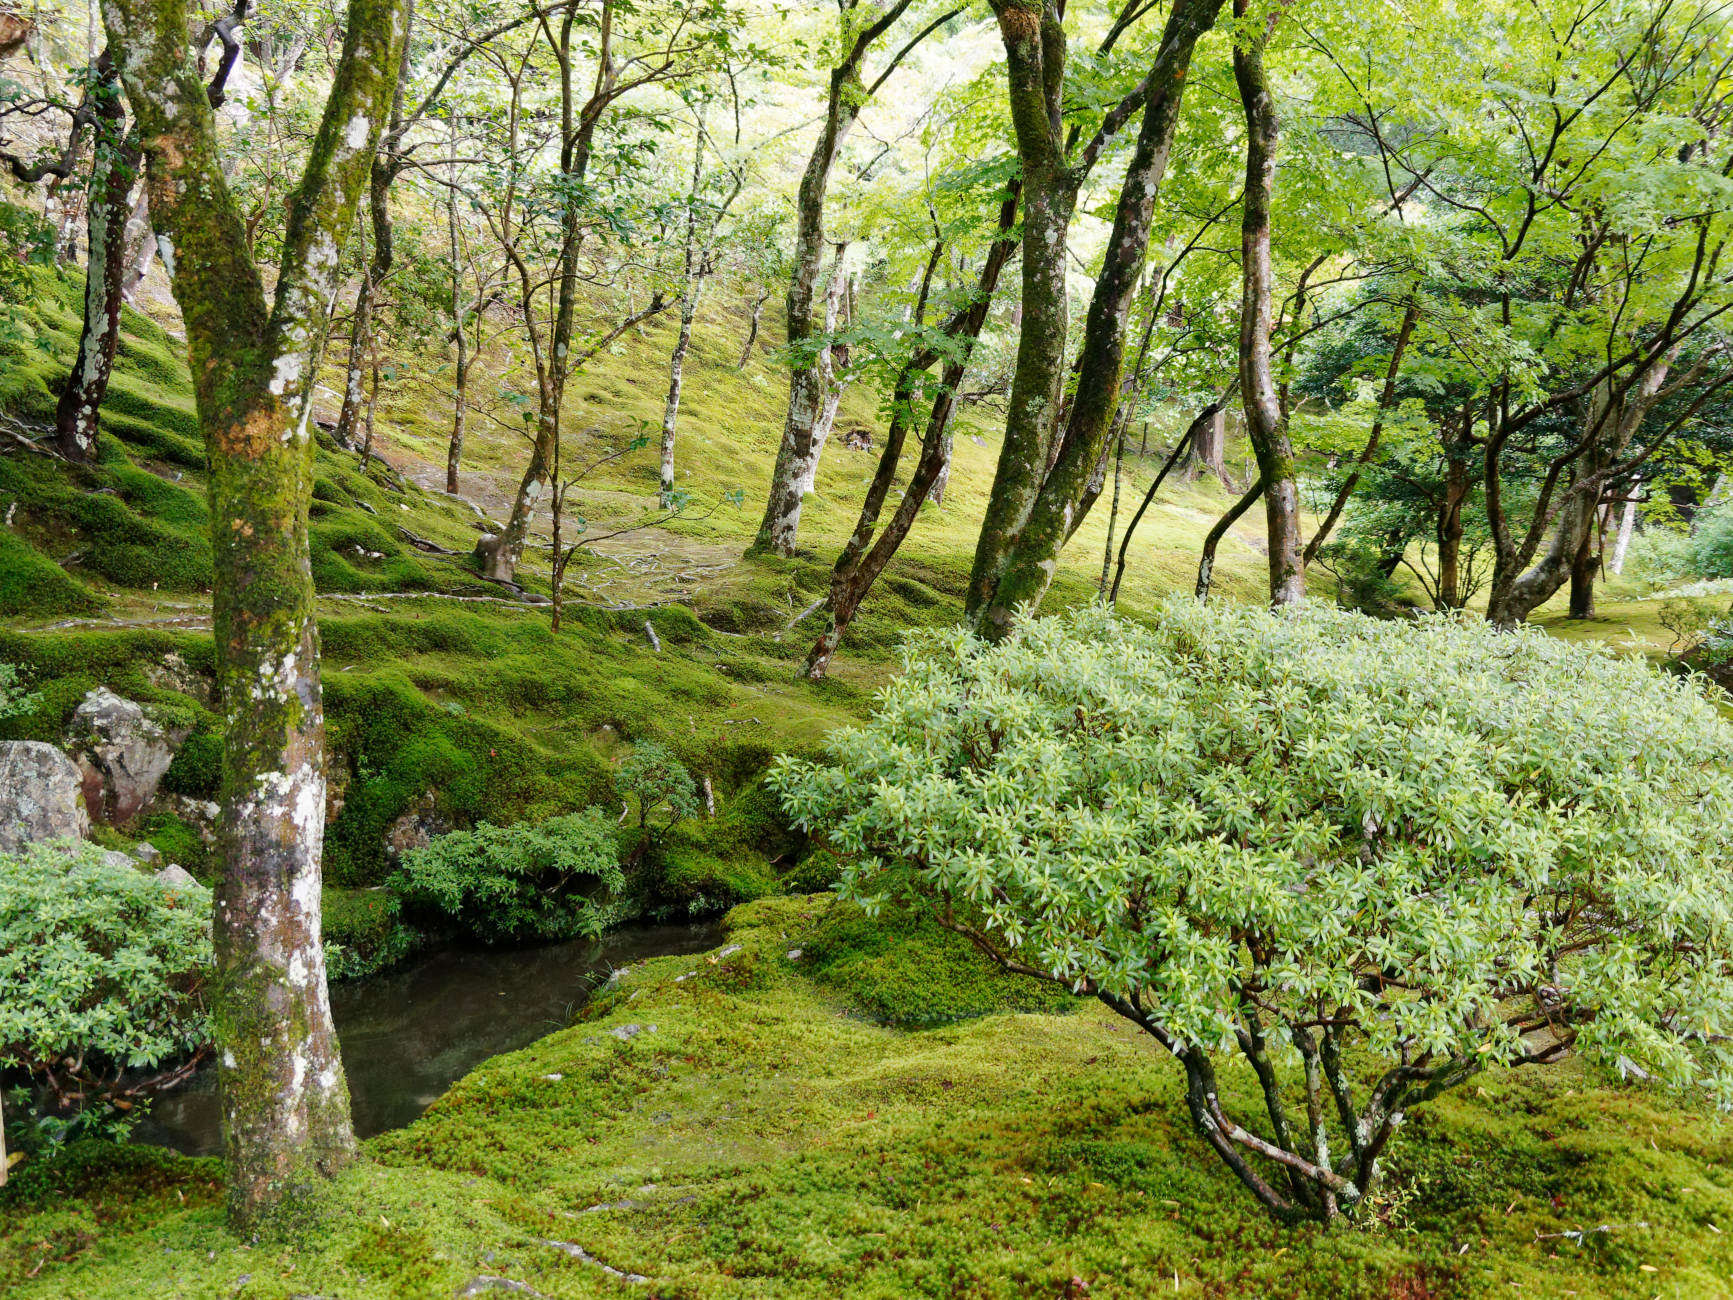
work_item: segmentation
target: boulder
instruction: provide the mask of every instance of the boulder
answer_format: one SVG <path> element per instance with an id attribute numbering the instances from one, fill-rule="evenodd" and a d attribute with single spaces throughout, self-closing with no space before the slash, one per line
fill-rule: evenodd
<path id="1" fill-rule="evenodd" d="M 44 742 L 19 741 L 0 743 L 0 851 L 14 852 L 27 843 L 60 838 L 83 838 L 90 828 L 79 768 L 63 751 Z"/>
<path id="2" fill-rule="evenodd" d="M 132 851 L 133 857 L 148 866 L 154 866 L 162 861 L 163 856 L 160 850 L 152 843 L 146 841 L 135 845 Z"/>
<path id="3" fill-rule="evenodd" d="M 68 745 L 82 773 L 85 801 L 92 817 L 111 826 L 128 825 L 150 803 L 181 742 L 189 735 L 189 728 L 166 728 L 147 714 L 143 707 L 101 686 L 88 693 L 75 711 L 68 731 Z"/>
<path id="4" fill-rule="evenodd" d="M 179 865 L 171 863 L 154 874 L 154 878 L 158 884 L 171 888 L 198 888 L 198 883 L 192 875 Z"/>
<path id="5" fill-rule="evenodd" d="M 398 864 L 406 852 L 428 846 L 434 836 L 446 833 L 452 829 L 451 822 L 437 811 L 437 794 L 428 790 L 386 829 L 384 850 L 387 861 L 393 865 Z"/>

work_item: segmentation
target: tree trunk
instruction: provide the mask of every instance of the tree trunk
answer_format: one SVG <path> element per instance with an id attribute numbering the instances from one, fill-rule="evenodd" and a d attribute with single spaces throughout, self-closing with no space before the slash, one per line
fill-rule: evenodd
<path id="1" fill-rule="evenodd" d="M 313 471 L 310 404 L 339 257 L 392 94 L 407 26 L 407 0 L 350 0 L 346 36 L 330 94 L 290 211 L 273 303 L 248 255 L 244 223 L 222 178 L 212 111 L 186 48 L 190 19 L 185 0 L 108 0 L 103 16 L 146 152 L 151 207 L 186 328 L 197 405 L 207 442 L 215 567 L 212 614 L 224 732 L 214 925 L 213 1022 L 232 1215 L 246 1229 L 301 1200 L 309 1186 L 356 1154 L 342 1065 L 329 1011 L 320 927 L 320 867 L 325 801 L 324 729 L 307 525 Z"/>
<path id="2" fill-rule="evenodd" d="M 128 218 L 125 237 L 126 247 L 126 269 L 121 295 L 127 304 L 132 304 L 155 258 L 156 244 L 150 221 L 146 187 L 142 184 L 137 187 L 135 200 Z"/>
<path id="3" fill-rule="evenodd" d="M 1076 388 L 1052 470 L 1043 475 L 1064 375 L 1066 233 L 1085 165 L 1066 166 L 1057 133 L 1057 103 L 1063 87 L 1063 31 L 1053 7 L 1038 15 L 1002 0 L 998 13 L 1007 53 L 1013 116 L 1025 178 L 1025 316 L 1004 446 L 972 570 L 967 611 L 982 634 L 995 641 L 1007 633 L 1019 607 L 1038 605 L 1052 581 L 1060 550 L 1082 517 L 1082 500 L 1118 411 L 1129 304 L 1142 273 L 1153 212 L 1175 135 L 1189 62 L 1197 41 L 1212 26 L 1223 0 L 1176 0 L 1142 91 L 1142 123 L 1119 195 L 1114 221 L 1087 317 Z"/>
<path id="4" fill-rule="evenodd" d="M 1495 525 L 1496 557 L 1486 617 L 1499 627 L 1511 627 L 1526 620 L 1533 611 L 1552 597 L 1580 569 L 1579 556 L 1593 534 L 1605 485 L 1604 476 L 1633 441 L 1649 409 L 1654 405 L 1670 369 L 1671 354 L 1658 358 L 1620 394 L 1614 380 L 1601 383 L 1586 413 L 1585 448 L 1572 467 L 1571 483 L 1555 509 L 1550 540 L 1544 552 L 1535 558 L 1548 505 L 1544 491 L 1523 547 L 1499 541 L 1501 530 Z M 1492 478 L 1497 472 L 1496 463 L 1488 468 L 1488 493 L 1493 494 Z M 1489 503 L 1489 515 L 1499 509 L 1496 501 Z"/>
<path id="5" fill-rule="evenodd" d="M 748 332 L 742 346 L 741 354 L 736 369 L 744 371 L 751 359 L 753 348 L 758 338 L 763 308 L 769 296 L 768 291 L 761 294 L 755 299 Z"/>
<path id="6" fill-rule="evenodd" d="M 1268 544 L 1270 603 L 1276 606 L 1300 603 L 1305 595 L 1299 498 L 1292 450 L 1273 374 L 1270 336 L 1273 294 L 1270 223 L 1278 123 L 1263 56 L 1268 34 L 1267 26 L 1243 46 L 1236 42 L 1233 55 L 1234 69 L 1247 125 L 1247 152 L 1242 221 L 1242 293 L 1239 359 L 1244 416 L 1264 488 Z M 1234 0 L 1235 16 L 1243 19 L 1251 0 Z"/>
<path id="7" fill-rule="evenodd" d="M 685 222 L 680 326 L 669 364 L 670 381 L 663 414 L 660 456 L 660 504 L 663 511 L 672 507 L 674 494 L 674 454 L 685 359 L 690 346 L 693 324 L 703 285 L 705 267 L 699 245 L 698 205 L 703 176 L 704 118 L 700 115 L 694 141 L 694 156 Z"/>
<path id="8" fill-rule="evenodd" d="M 373 331 L 373 271 L 371 265 L 363 271 L 358 286 L 353 311 L 345 371 L 345 379 L 341 405 L 332 436 L 340 447 L 353 451 L 359 444 L 357 430 L 365 403 L 365 371 L 369 345 Z"/>
<path id="9" fill-rule="evenodd" d="M 817 347 L 810 364 L 797 361 L 791 376 L 791 398 L 763 519 L 751 551 L 787 556 L 795 551 L 804 496 L 812 490 L 819 461 L 841 397 L 835 380 L 834 349 L 829 345 Z M 823 331 L 828 335 L 836 330 L 846 280 L 842 269 L 847 243 L 838 243 L 825 296 Z M 810 345 L 815 333 L 810 324 L 803 327 L 802 338 Z"/>
<path id="10" fill-rule="evenodd" d="M 665 510 L 672 506 L 674 493 L 674 457 L 677 421 L 682 389 L 684 361 L 690 346 L 693 324 L 701 285 L 694 277 L 688 283 L 681 305 L 681 319 L 675 345 L 670 357 L 669 369 L 670 379 L 662 423 L 660 486 L 661 508 Z"/>
<path id="11" fill-rule="evenodd" d="M 815 326 L 813 308 L 826 240 L 823 229 L 824 206 L 830 177 L 842 145 L 863 107 L 897 63 L 932 27 L 905 46 L 870 88 L 862 82 L 861 67 L 869 48 L 907 9 L 912 0 L 893 0 L 884 11 L 850 38 L 845 28 L 845 54 L 830 72 L 826 116 L 799 185 L 796 203 L 797 223 L 793 264 L 785 305 L 787 341 L 791 356 L 789 399 L 783 434 L 759 529 L 748 552 L 792 556 L 798 541 L 803 479 L 810 482 L 809 461 L 815 470 L 814 430 L 823 413 L 826 395 L 821 349 L 812 347 Z"/>
<path id="12" fill-rule="evenodd" d="M 1600 556 L 1596 553 L 1594 532 L 1592 528 L 1583 539 L 1572 560 L 1570 581 L 1568 617 L 1572 619 L 1589 619 L 1595 616 L 1594 584 L 1600 564 Z"/>
<path id="13" fill-rule="evenodd" d="M 1208 470 L 1226 487 L 1232 487 L 1225 466 L 1225 408 L 1217 410 L 1210 422 L 1200 430 L 1192 452 L 1186 457 L 1185 472 L 1188 480 L 1196 480 L 1200 469 Z"/>
<path id="14" fill-rule="evenodd" d="M 99 410 L 107 391 L 118 344 L 128 248 L 125 236 L 131 208 L 130 198 L 142 156 L 137 131 L 127 132 L 116 92 L 108 97 L 96 122 L 91 176 L 86 204 L 88 243 L 81 331 L 75 361 L 56 405 L 56 444 L 67 459 L 84 463 L 96 456 Z"/>
<path id="15" fill-rule="evenodd" d="M 452 429 L 448 445 L 445 491 L 454 495 L 459 492 L 459 472 L 466 431 L 466 412 L 468 377 L 470 365 L 468 344 L 458 208 L 457 165 L 456 161 L 457 141 L 456 119 L 453 115 L 449 129 L 449 182 L 446 197 L 447 232 L 450 249 L 450 278 L 453 307 L 453 337 L 456 351 L 454 381 L 454 405 Z"/>
<path id="16" fill-rule="evenodd" d="M 1637 503 L 1635 497 L 1636 487 L 1634 484 L 1629 490 L 1633 495 L 1627 498 L 1623 505 L 1613 551 L 1608 566 L 1609 571 L 1616 576 L 1621 574 L 1628 549 L 1634 531 Z"/>
<path id="17" fill-rule="evenodd" d="M 897 510 L 876 541 L 873 536 L 880 510 L 892 484 L 910 423 L 919 373 L 935 362 L 939 354 L 927 347 L 909 359 L 894 385 L 892 417 L 878 467 L 864 500 L 856 528 L 834 566 L 827 608 L 827 625 L 808 657 L 805 674 L 814 680 L 825 676 L 843 634 L 876 580 L 906 538 L 925 500 L 939 501 L 949 468 L 952 449 L 952 423 L 963 377 L 991 305 L 1003 267 L 1015 250 L 1014 227 L 1022 186 L 1013 181 L 1001 205 L 997 238 L 984 257 L 971 300 L 942 324 L 941 332 L 957 344 L 943 367 L 926 426 L 921 453 Z M 920 318 L 943 244 L 936 243 L 922 284 Z"/>

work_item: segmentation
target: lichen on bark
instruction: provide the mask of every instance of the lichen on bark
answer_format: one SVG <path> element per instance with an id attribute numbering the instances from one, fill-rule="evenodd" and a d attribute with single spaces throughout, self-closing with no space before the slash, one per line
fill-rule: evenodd
<path id="1" fill-rule="evenodd" d="M 150 207 L 186 328 L 197 406 L 207 445 L 215 569 L 213 617 L 225 730 L 213 934 L 217 966 L 213 1014 L 232 1217 L 245 1228 L 267 1223 L 355 1154 L 342 1066 L 327 999 L 319 908 L 324 799 L 324 731 L 308 527 L 312 474 L 309 405 L 343 238 L 349 228 L 390 100 L 406 29 L 407 0 L 350 0 L 344 45 L 325 110 L 290 210 L 274 298 L 268 301 L 219 163 L 214 117 L 186 45 L 191 20 L 185 0 L 104 0 L 103 18 L 145 153 Z"/>

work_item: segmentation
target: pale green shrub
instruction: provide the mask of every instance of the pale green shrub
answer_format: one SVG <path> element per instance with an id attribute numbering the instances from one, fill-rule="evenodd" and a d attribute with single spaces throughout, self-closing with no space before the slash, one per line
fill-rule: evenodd
<path id="1" fill-rule="evenodd" d="M 1279 613 L 1174 600 L 1157 607 L 1147 628 L 1096 609 L 1025 622 L 997 647 L 959 631 L 917 635 L 870 724 L 832 734 L 829 766 L 784 759 L 772 775 L 791 816 L 848 858 L 838 890 L 871 909 L 903 899 L 972 936 L 1008 966 L 1092 993 L 1168 1047 L 1186 1070 L 1191 1117 L 1217 1153 L 1278 1217 L 1330 1217 L 1364 1202 L 1377 1183 L 1380 1155 L 1411 1109 L 1490 1065 L 1546 1062 L 1571 1051 L 1726 1104 L 1733 1099 L 1726 1035 L 1733 1025 L 1729 938 L 1733 933 L 1733 731 L 1691 681 L 1533 632 L 1497 633 L 1480 620 L 1433 617 L 1388 623 L 1319 606 Z M 1213 1058 L 1235 1052 L 1251 1059 L 1269 1114 L 1256 1123 L 1218 1093 Z"/>

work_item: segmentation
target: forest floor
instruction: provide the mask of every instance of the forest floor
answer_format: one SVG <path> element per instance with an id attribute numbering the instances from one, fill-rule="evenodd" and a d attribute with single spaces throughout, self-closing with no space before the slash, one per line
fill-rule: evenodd
<path id="1" fill-rule="evenodd" d="M 1414 1116 L 1392 1153 L 1389 1189 L 1366 1225 L 1332 1231 L 1272 1224 L 1188 1127 L 1177 1068 L 1152 1041 L 1095 1005 L 987 968 L 954 937 L 919 925 L 873 923 L 826 896 L 767 899 L 732 913 L 726 945 L 704 956 L 656 959 L 619 975 L 578 1024 L 473 1071 L 411 1127 L 368 1142 L 365 1161 L 336 1180 L 324 1217 L 286 1242 L 245 1245 L 223 1227 L 220 1166 L 141 1149 L 84 1148 L 17 1181 L 0 1222 L 0 1288 L 22 1300 L 105 1300 L 120 1296 L 405 1298 L 489 1295 L 747 1297 L 1317 1297 L 1712 1297 L 1733 1294 L 1733 1138 L 1724 1124 L 1645 1092 L 1596 1085 L 1568 1065 L 1542 1074 L 1492 1071 Z M 1222 1078 L 1233 1101 L 1252 1102 L 1250 1074 L 1233 1067 Z"/>
<path id="2" fill-rule="evenodd" d="M 1270 1224 L 1187 1128 L 1173 1064 L 1099 1009 L 993 973 L 945 937 L 895 920 L 871 924 L 822 898 L 763 897 L 804 885 L 757 777 L 774 753 L 815 751 L 827 731 L 866 713 L 907 628 L 953 622 L 997 449 L 989 411 L 961 431 L 945 504 L 928 508 L 843 646 L 832 681 L 806 684 L 794 672 L 818 628 L 795 620 L 819 598 L 876 457 L 845 442 L 880 425 L 869 394 L 851 390 L 804 519 L 805 554 L 787 561 L 744 560 L 780 429 L 781 377 L 768 350 L 737 370 L 740 321 L 721 311 L 705 320 L 689 369 L 680 458 L 692 505 L 680 519 L 600 543 L 574 567 L 566 627 L 549 629 L 546 554 L 532 550 L 523 575 L 530 601 L 480 582 L 461 563 L 485 517 L 502 513 L 521 452 L 507 371 L 477 376 L 496 417 L 473 419 L 463 500 L 440 493 L 448 412 L 435 384 L 401 381 L 382 404 L 379 452 L 396 471 L 321 447 L 312 526 L 334 770 L 343 790 L 326 839 L 328 929 L 340 936 L 347 898 L 382 879 L 381 828 L 428 795 L 451 820 L 537 818 L 611 797 L 611 759 L 621 741 L 662 738 L 717 789 L 719 816 L 671 839 L 659 907 L 739 904 L 726 952 L 647 963 L 620 979 L 577 1026 L 477 1069 L 411 1128 L 373 1140 L 316 1228 L 287 1246 L 247 1246 L 222 1229 L 218 1167 L 145 1148 L 90 1147 L 22 1166 L 0 1199 L 0 1291 L 25 1297 L 594 1295 L 891 1296 L 1699 1296 L 1733 1295 L 1733 1140 L 1721 1119 L 1577 1071 L 1493 1073 L 1413 1119 L 1395 1160 L 1391 1197 L 1367 1226 L 1331 1233 Z M 59 739 L 72 708 L 100 682 L 194 726 L 168 786 L 204 798 L 214 777 L 209 687 L 209 550 L 201 452 L 179 351 L 158 326 L 130 316 L 98 466 L 84 471 L 14 449 L 0 460 L 0 661 L 22 665 L 36 701 L 0 726 L 0 738 Z M 669 329 L 628 335 L 575 385 L 570 426 L 595 456 L 659 419 Z M 1165 488 L 1134 542 L 1123 601 L 1130 612 L 1190 585 L 1199 540 L 1228 497 L 1208 481 Z M 76 325 L 65 292 L 47 286 L 29 343 L 0 346 L 0 412 L 38 428 Z M 1571 623 L 1550 606 L 1537 620 L 1554 632 L 1659 657 L 1670 639 L 1641 583 L 1608 588 L 1596 621 Z M 572 495 L 593 534 L 646 518 L 655 500 L 654 450 L 646 447 L 586 479 Z M 1103 499 L 1065 555 L 1052 602 L 1090 599 L 1099 575 L 1109 502 Z M 1257 598 L 1264 582 L 1258 520 L 1250 515 L 1224 547 L 1217 579 L 1227 598 Z M 201 873 L 196 837 L 169 812 L 138 831 Z M 1160 459 L 1129 456 L 1122 523 Z"/>

